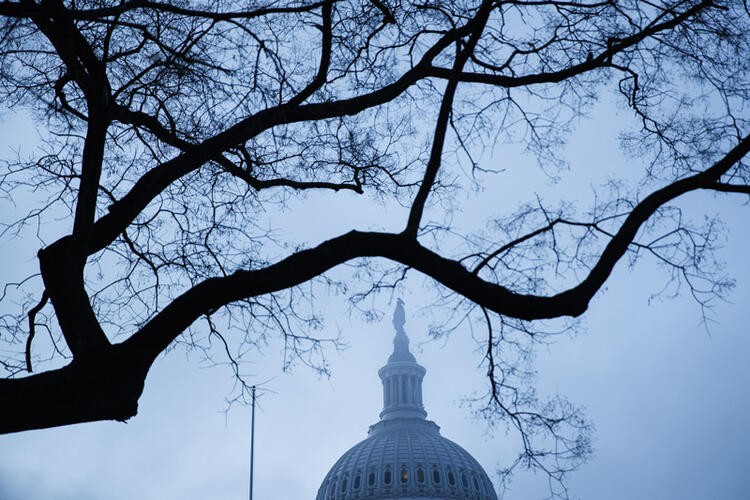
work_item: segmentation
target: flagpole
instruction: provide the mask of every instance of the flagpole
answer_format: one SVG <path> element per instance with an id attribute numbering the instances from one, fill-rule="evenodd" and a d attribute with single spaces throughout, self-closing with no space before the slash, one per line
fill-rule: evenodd
<path id="1" fill-rule="evenodd" d="M 250 462 L 250 469 L 249 492 L 249 500 L 253 500 L 253 486 L 254 452 L 254 437 L 255 433 L 254 431 L 255 415 L 256 393 L 256 387 L 254 384 L 251 388 L 251 439 Z"/>

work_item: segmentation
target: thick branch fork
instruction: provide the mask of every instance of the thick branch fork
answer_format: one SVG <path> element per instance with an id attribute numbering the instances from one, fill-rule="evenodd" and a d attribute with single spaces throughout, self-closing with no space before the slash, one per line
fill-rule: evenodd
<path id="1" fill-rule="evenodd" d="M 121 347 L 114 347 L 99 353 L 98 357 L 85 362 L 75 361 L 62 368 L 18 379 L 0 379 L 0 399 L 4 408 L 0 413 L 0 434 L 35 429 L 47 428 L 79 423 L 107 420 L 125 421 L 137 414 L 138 400 L 142 392 L 148 366 Z"/>

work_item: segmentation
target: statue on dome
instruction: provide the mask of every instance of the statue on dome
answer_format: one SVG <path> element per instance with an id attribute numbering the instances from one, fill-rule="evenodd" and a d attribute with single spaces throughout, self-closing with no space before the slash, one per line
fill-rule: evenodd
<path id="1" fill-rule="evenodd" d="M 404 327 L 405 323 L 405 315 L 404 304 L 403 299 L 399 298 L 396 300 L 397 304 L 393 316 L 393 324 L 396 329 L 402 331 Z"/>
<path id="2" fill-rule="evenodd" d="M 393 324 L 396 331 L 393 341 L 394 349 L 393 354 L 389 357 L 389 361 L 397 362 L 398 361 L 417 362 L 409 349 L 409 340 L 404 329 L 405 321 L 404 301 L 398 298 L 395 310 L 393 316 Z"/>

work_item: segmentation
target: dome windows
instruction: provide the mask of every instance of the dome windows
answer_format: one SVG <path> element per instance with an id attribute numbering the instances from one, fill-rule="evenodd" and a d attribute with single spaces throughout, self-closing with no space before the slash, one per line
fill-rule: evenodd
<path id="1" fill-rule="evenodd" d="M 392 476 L 390 466 L 386 466 L 385 470 L 383 474 L 383 481 L 385 485 L 390 485 L 392 480 Z"/>
<path id="2" fill-rule="evenodd" d="M 447 479 L 448 483 L 451 487 L 455 486 L 455 477 L 451 469 L 449 468 L 448 467 L 447 475 Z"/>
<path id="3" fill-rule="evenodd" d="M 423 469 L 421 465 L 419 465 L 417 469 L 417 475 L 416 473 L 417 482 L 422 485 L 425 481 L 425 474 Z"/>
<path id="4" fill-rule="evenodd" d="M 392 428 L 377 429 L 371 436 L 345 454 L 325 479 L 316 500 L 381 500 L 387 498 L 438 498 L 446 500 L 497 500 L 492 484 L 480 465 L 464 450 L 454 443 L 440 436 L 434 424 L 407 422 L 394 422 Z"/>
<path id="5" fill-rule="evenodd" d="M 405 484 L 408 483 L 409 479 L 409 472 L 405 464 L 403 464 L 401 470 L 400 477 L 401 483 Z"/>
<path id="6" fill-rule="evenodd" d="M 440 470 L 436 467 L 438 466 L 433 466 L 432 475 L 432 479 L 434 484 L 439 485 L 441 481 L 441 477 Z"/>
<path id="7" fill-rule="evenodd" d="M 347 484 L 347 478 L 348 477 L 344 476 L 341 482 L 341 486 L 340 489 L 341 493 L 345 493 L 346 492 Z"/>

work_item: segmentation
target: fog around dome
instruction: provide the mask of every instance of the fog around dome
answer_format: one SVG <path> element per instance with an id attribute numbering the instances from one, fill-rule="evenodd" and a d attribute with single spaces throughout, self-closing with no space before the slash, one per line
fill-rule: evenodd
<path id="1" fill-rule="evenodd" d="M 369 428 L 368 437 L 344 453 L 331 468 L 320 486 L 316 500 L 374 499 L 419 499 L 448 500 L 459 499 L 498 500 L 493 485 L 479 463 L 465 450 L 455 443 L 440 435 L 439 428 L 434 422 L 427 420 L 422 403 L 421 383 L 426 371 L 414 358 L 408 348 L 408 338 L 403 328 L 405 321 L 403 302 L 398 299 L 393 322 L 396 331 L 393 353 L 384 367 L 378 372 L 383 383 L 384 408 L 380 415 L 381 420 Z"/>

